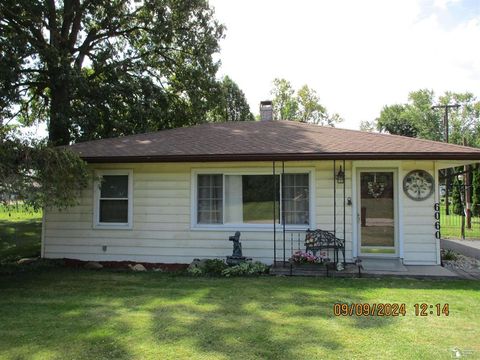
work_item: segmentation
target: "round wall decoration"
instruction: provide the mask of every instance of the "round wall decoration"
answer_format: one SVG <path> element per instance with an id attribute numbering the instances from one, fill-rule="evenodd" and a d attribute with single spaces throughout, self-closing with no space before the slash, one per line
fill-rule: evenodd
<path id="1" fill-rule="evenodd" d="M 426 199 L 430 197 L 434 190 L 434 180 L 432 176 L 427 171 L 423 170 L 413 170 L 408 173 L 404 178 L 403 183 L 403 189 L 406 195 L 411 199 L 417 201 L 421 201 Z"/>

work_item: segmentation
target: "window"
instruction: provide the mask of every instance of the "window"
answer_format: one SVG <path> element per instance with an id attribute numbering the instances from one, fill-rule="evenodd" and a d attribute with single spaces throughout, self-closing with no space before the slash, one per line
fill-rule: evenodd
<path id="1" fill-rule="evenodd" d="M 131 227 L 132 207 L 132 178 L 131 171 L 126 171 L 112 170 L 110 171 L 101 171 L 97 172 L 98 180 L 95 185 L 95 195 L 94 222 L 97 227 Z"/>
<path id="2" fill-rule="evenodd" d="M 283 193 L 283 203 L 285 220 L 286 224 L 309 224 L 309 183 L 308 174 L 287 174 L 284 176 Z"/>
<path id="3" fill-rule="evenodd" d="M 198 224 L 221 224 L 223 221 L 223 180 L 222 175 L 198 175 L 198 199 L 197 206 Z"/>
<path id="4" fill-rule="evenodd" d="M 282 224 L 283 218 L 286 225 L 309 225 L 310 221 L 309 203 L 310 204 L 309 173 L 288 173 L 283 176 L 268 174 L 197 174 L 196 223 L 200 225 L 208 224 L 215 225 L 242 224 L 261 225 L 272 224 L 274 219 L 277 224 Z"/>

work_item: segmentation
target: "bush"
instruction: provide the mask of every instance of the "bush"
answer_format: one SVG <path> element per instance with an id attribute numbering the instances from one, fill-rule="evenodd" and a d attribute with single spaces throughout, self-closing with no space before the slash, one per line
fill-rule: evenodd
<path id="1" fill-rule="evenodd" d="M 441 256 L 443 261 L 444 260 L 449 261 L 449 260 L 453 260 L 453 261 L 457 259 L 457 254 L 453 251 L 449 249 L 445 250 L 443 250 Z"/>
<path id="2" fill-rule="evenodd" d="M 204 275 L 204 271 L 199 267 L 190 267 L 187 269 L 187 273 L 192 276 L 200 276 Z"/>
<path id="3" fill-rule="evenodd" d="M 472 214 L 473 216 L 480 217 L 480 168 L 478 168 L 473 171 L 472 190 Z"/>
<path id="4" fill-rule="evenodd" d="M 224 260 L 218 259 L 210 259 L 205 261 L 203 269 L 206 275 L 221 276 L 223 271 L 228 267 Z"/>
<path id="5" fill-rule="evenodd" d="M 464 209 L 461 197 L 461 192 L 463 188 L 461 182 L 455 177 L 454 182 L 453 180 L 452 199 L 453 209 L 453 213 L 457 215 L 463 215 L 464 213 Z"/>
<path id="6" fill-rule="evenodd" d="M 218 259 L 209 259 L 205 260 L 200 260 L 196 266 L 190 266 L 187 270 L 187 274 L 194 276 L 200 276 L 204 275 L 211 276 L 222 276 L 222 272 L 228 267 L 224 260 Z"/>
<path id="7" fill-rule="evenodd" d="M 222 275 L 226 277 L 239 276 L 256 276 L 268 273 L 270 267 L 260 262 L 246 262 L 227 268 L 223 270 Z"/>

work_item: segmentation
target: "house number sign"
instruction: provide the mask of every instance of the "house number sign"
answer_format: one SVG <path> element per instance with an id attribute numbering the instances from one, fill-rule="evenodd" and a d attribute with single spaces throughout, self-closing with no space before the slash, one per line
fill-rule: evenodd
<path id="1" fill-rule="evenodd" d="M 441 229 L 440 222 L 440 205 L 439 203 L 435 203 L 434 206 L 434 215 L 435 221 L 434 225 L 436 230 L 435 235 L 436 239 L 440 239 L 441 238 L 440 227 Z"/>

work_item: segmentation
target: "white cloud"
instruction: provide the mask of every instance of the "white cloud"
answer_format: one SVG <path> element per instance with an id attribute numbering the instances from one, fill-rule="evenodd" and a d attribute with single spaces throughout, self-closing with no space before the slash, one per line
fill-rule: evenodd
<path id="1" fill-rule="evenodd" d="M 446 90 L 477 92 L 480 76 L 480 49 L 476 44 L 480 36 L 480 10 L 464 20 L 456 18 L 454 24 L 444 25 L 442 12 L 455 1 L 448 0 L 436 1 L 433 5 L 425 6 L 425 1 L 405 0 L 389 1 L 375 0 L 357 1 L 353 0 L 327 1 L 246 0 L 240 1 L 214 0 L 210 2 L 216 9 L 216 17 L 227 26 L 226 39 L 222 41 L 222 51 L 220 55 L 222 62 L 221 74 L 229 74 L 245 92 L 253 111 L 258 112 L 259 101 L 270 97 L 271 82 L 276 77 L 283 77 L 290 80 L 297 88 L 306 83 L 317 90 L 323 103 L 330 111 L 340 113 L 346 120 L 343 127 L 358 128 L 360 120 L 370 120 L 377 117 L 383 105 L 401 102 L 405 102 L 409 91 L 421 88 L 431 88 L 440 93 Z"/>

